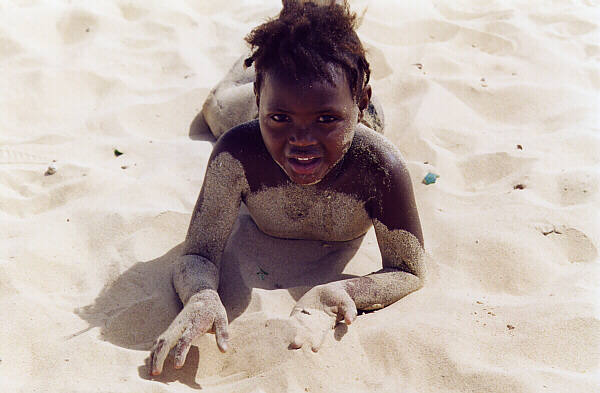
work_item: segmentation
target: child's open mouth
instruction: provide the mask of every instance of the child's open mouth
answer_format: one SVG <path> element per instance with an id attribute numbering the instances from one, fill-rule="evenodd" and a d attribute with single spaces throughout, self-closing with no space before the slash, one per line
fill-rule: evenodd
<path id="1" fill-rule="evenodd" d="M 321 157 L 298 157 L 294 158 L 290 157 L 288 161 L 294 172 L 298 173 L 296 174 L 306 175 L 313 174 L 319 166 L 322 160 Z"/>

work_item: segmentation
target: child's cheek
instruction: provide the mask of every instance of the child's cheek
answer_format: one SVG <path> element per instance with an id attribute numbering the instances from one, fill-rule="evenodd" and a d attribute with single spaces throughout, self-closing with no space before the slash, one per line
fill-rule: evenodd
<path id="1" fill-rule="evenodd" d="M 342 148 L 344 147 L 348 147 L 351 143 L 353 139 L 355 131 L 354 132 L 355 125 L 348 121 L 348 122 L 345 123 L 343 127 L 340 131 L 340 135 L 338 137 L 340 141 L 339 144 Z"/>

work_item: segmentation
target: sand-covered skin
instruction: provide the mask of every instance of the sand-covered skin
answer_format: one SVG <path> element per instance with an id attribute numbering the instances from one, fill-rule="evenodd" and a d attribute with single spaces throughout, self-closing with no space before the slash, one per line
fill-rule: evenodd
<path id="1" fill-rule="evenodd" d="M 598 103 L 600 50 L 597 6 L 567 2 L 436 2 L 356 1 L 352 7 L 360 11 L 369 5 L 359 30 L 373 68 L 372 86 L 386 113 L 385 135 L 401 150 L 411 173 L 425 238 L 428 280 L 424 288 L 379 311 L 359 316 L 350 327 L 333 329 L 316 355 L 308 348 L 288 350 L 292 337 L 288 315 L 311 281 L 317 284 L 376 271 L 382 266 L 374 232 L 352 242 L 287 241 L 264 236 L 246 216 L 241 216 L 223 257 L 222 298 L 230 319 L 230 352 L 220 354 L 212 334 L 200 339 L 190 352 L 184 369 L 175 371 L 170 357 L 160 378 L 149 379 L 145 360 L 153 341 L 170 325 L 181 307 L 170 281 L 171 265 L 181 248 L 213 145 L 197 116 L 207 95 L 245 50 L 243 35 L 279 10 L 281 2 L 191 2 L 179 0 L 163 3 L 121 1 L 89 2 L 7 0 L 0 3 L 0 240 L 0 392 L 189 392 L 202 386 L 204 392 L 597 392 L 600 336 L 598 299 L 600 230 Z M 439 174 L 436 184 L 425 185 L 420 182 L 428 171 Z M 52 163 L 56 169 L 54 175 L 43 175 Z"/>

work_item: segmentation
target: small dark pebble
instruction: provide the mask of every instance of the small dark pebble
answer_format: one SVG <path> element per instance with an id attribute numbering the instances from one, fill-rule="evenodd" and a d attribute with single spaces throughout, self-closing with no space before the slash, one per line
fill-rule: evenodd
<path id="1" fill-rule="evenodd" d="M 523 150 L 523 148 L 521 144 L 517 144 L 517 149 L 522 150 Z"/>
<path id="2" fill-rule="evenodd" d="M 122 168 L 120 169 L 126 169 L 129 167 L 125 165 L 124 165 L 120 167 Z"/>
<path id="3" fill-rule="evenodd" d="M 506 325 L 509 330 L 512 330 L 516 328 L 512 325 L 508 324 Z"/>
<path id="4" fill-rule="evenodd" d="M 116 157 L 120 157 L 119 156 L 124 154 L 124 153 L 119 151 L 118 149 L 114 149 L 114 154 Z"/>
<path id="5" fill-rule="evenodd" d="M 517 189 L 521 190 L 526 188 L 526 186 L 522 184 L 518 184 L 516 185 L 512 188 Z"/>

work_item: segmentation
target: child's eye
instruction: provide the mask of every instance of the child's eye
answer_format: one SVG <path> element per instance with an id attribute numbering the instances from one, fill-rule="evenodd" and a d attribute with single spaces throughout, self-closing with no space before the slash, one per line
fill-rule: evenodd
<path id="1" fill-rule="evenodd" d="M 284 122 L 288 121 L 288 116 L 283 114 L 275 114 L 270 116 L 270 118 L 276 122 Z"/>
<path id="2" fill-rule="evenodd" d="M 337 119 L 336 117 L 328 115 L 323 115 L 318 118 L 318 122 L 323 123 L 330 123 L 336 121 Z"/>

